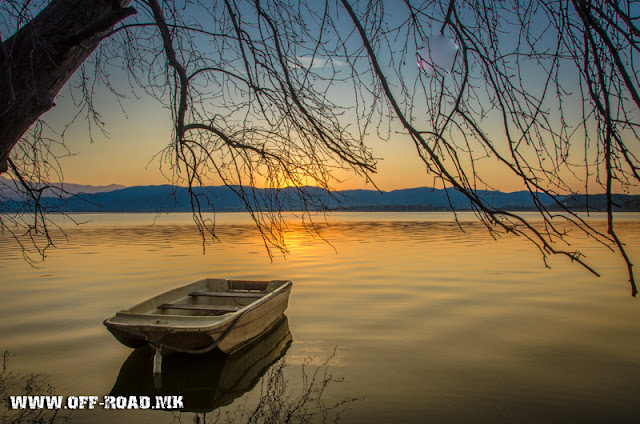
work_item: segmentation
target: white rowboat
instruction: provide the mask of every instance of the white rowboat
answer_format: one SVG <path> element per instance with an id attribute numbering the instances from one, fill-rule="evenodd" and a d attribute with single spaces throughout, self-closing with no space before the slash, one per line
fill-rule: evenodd
<path id="1" fill-rule="evenodd" d="M 246 345 L 269 329 L 286 310 L 292 285 L 291 281 L 282 280 L 260 281 L 216 279 L 204 279 L 158 295 L 129 308 L 118 312 L 112 317 L 105 320 L 104 324 L 121 343 L 132 348 L 140 347 L 148 344 L 158 352 L 156 360 L 160 361 L 160 353 L 181 352 L 194 354 L 207 352 L 216 348 L 225 353 L 230 354 Z"/>

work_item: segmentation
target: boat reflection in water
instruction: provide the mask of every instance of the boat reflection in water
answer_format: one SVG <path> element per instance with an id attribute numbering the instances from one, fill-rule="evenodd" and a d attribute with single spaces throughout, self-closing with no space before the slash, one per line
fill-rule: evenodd
<path id="1" fill-rule="evenodd" d="M 183 396 L 184 407 L 181 411 L 200 412 L 208 412 L 231 403 L 237 398 L 251 390 L 272 365 L 285 355 L 292 341 L 287 317 L 283 315 L 272 328 L 258 339 L 231 355 L 215 350 L 205 354 L 197 355 L 177 354 L 163 361 L 162 374 L 154 376 L 152 372 L 154 350 L 148 347 L 135 349 L 124 362 L 110 394 L 114 396 L 135 396 L 178 395 Z"/>

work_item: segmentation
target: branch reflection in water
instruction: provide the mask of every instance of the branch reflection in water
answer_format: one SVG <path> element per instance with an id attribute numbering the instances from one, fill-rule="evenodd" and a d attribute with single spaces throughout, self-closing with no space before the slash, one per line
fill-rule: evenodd
<path id="1" fill-rule="evenodd" d="M 70 422 L 71 412 L 54 409 L 11 409 L 10 400 L 10 396 L 27 395 L 48 396 L 52 396 L 56 395 L 54 387 L 50 384 L 50 380 L 48 375 L 40 373 L 16 373 L 9 371 L 9 360 L 13 355 L 8 351 L 4 351 L 2 359 L 2 368 L 0 371 L 0 422 L 7 424 L 29 423 L 48 424 L 58 424 Z"/>
<path id="2" fill-rule="evenodd" d="M 230 356 L 217 351 L 201 355 L 175 355 L 167 358 L 163 365 L 161 380 L 155 379 L 152 373 L 153 350 L 147 347 L 134 350 L 123 364 L 110 394 L 114 396 L 144 395 L 148 396 L 165 395 L 183 395 L 184 408 L 174 412 L 173 422 L 215 423 L 220 422 L 279 423 L 338 422 L 342 411 L 358 398 L 347 398 L 327 404 L 323 397 L 330 384 L 342 381 L 329 373 L 329 364 L 336 351 L 319 365 L 313 365 L 311 359 L 301 365 L 299 374 L 296 379 L 297 368 L 287 365 L 285 356 L 292 342 L 287 316 L 283 316 L 273 328 L 259 339 Z"/>
<path id="3" fill-rule="evenodd" d="M 329 364 L 336 354 L 336 349 L 332 354 L 323 362 L 319 365 L 311 365 L 311 358 L 299 368 L 300 372 L 298 376 L 298 381 L 293 381 L 291 374 L 297 372 L 298 368 L 291 370 L 287 370 L 286 357 L 280 360 L 269 369 L 261 383 L 258 400 L 250 401 L 249 396 L 239 400 L 228 409 L 190 415 L 179 413 L 174 416 L 174 423 L 214 424 L 224 423 L 271 424 L 291 423 L 295 424 L 318 423 L 340 423 L 342 413 L 352 404 L 363 399 L 352 396 L 332 401 L 327 400 L 326 392 L 331 384 L 343 382 L 343 378 L 337 378 L 330 373 Z"/>

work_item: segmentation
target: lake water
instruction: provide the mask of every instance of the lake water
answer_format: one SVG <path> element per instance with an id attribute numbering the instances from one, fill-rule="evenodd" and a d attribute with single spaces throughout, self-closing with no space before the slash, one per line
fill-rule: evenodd
<path id="1" fill-rule="evenodd" d="M 446 213 L 335 213 L 319 228 L 321 237 L 310 235 L 293 222 L 285 236 L 292 253 L 285 258 L 277 254 L 271 262 L 251 221 L 244 214 L 217 214 L 218 243 L 208 245 L 203 255 L 201 240 L 188 214 L 161 216 L 153 226 L 154 215 L 76 215 L 84 224 L 78 227 L 62 222 L 69 242 L 61 242 L 36 269 L 23 262 L 20 251 L 8 237 L 0 238 L 0 350 L 12 353 L 3 377 L 11 395 L 30 385 L 33 394 L 49 393 L 62 396 L 160 393 L 150 379 L 150 353 L 120 346 L 101 323 L 114 312 L 166 290 L 207 276 L 240 279 L 292 279 L 294 285 L 284 323 L 245 356 L 227 358 L 220 355 L 166 362 L 161 392 L 185 396 L 185 410 L 60 410 L 72 423 L 283 422 L 288 415 L 291 422 L 390 423 L 441 423 L 640 422 L 640 304 L 631 295 L 620 256 L 590 242 L 582 250 L 601 275 L 600 279 L 563 258 L 550 258 L 548 270 L 532 245 L 518 237 L 504 237 L 496 242 L 470 215 L 461 214 L 463 233 Z M 640 214 L 619 214 L 618 229 L 635 263 L 640 265 Z M 0 419 L 7 421 L 19 411 L 0 410 Z M 590 218 L 594 226 L 605 225 L 602 215 Z"/>

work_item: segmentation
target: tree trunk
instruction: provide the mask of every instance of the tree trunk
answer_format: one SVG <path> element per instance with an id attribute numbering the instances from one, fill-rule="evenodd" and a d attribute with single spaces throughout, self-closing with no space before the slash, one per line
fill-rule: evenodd
<path id="1" fill-rule="evenodd" d="M 116 23 L 137 12 L 133 7 L 126 7 L 130 1 L 106 0 L 54 0 L 30 22 L 24 26 L 0 46 L 0 174 L 7 171 L 9 155 L 14 146 L 33 123 L 45 112 L 55 106 L 55 96 L 71 76 L 93 51 Z"/>

